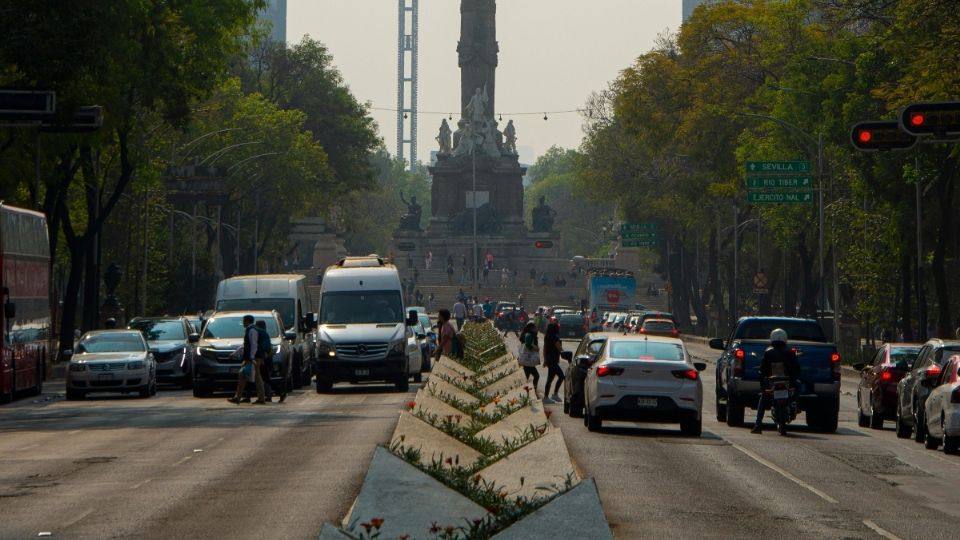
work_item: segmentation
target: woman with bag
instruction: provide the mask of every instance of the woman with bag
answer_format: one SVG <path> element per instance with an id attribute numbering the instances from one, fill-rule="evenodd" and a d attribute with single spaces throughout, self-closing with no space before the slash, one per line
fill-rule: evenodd
<path id="1" fill-rule="evenodd" d="M 518 363 L 522 366 L 527 379 L 533 378 L 533 384 L 535 390 L 538 386 L 540 376 L 537 367 L 540 363 L 540 351 L 538 342 L 536 325 L 533 323 L 528 323 L 520 335 L 520 347 L 518 353 Z"/>
<path id="2" fill-rule="evenodd" d="M 435 353 L 435 361 L 439 362 L 442 355 L 452 356 L 454 345 L 453 341 L 457 339 L 455 330 L 450 322 L 451 314 L 449 310 L 441 309 L 438 315 L 438 344 Z"/>
<path id="3" fill-rule="evenodd" d="M 544 340 L 543 357 L 544 365 L 548 370 L 543 402 L 546 403 L 557 403 L 562 401 L 558 394 L 559 390 L 565 379 L 565 376 L 560 366 L 560 357 L 562 350 L 562 343 L 559 334 L 559 324 L 555 322 L 551 322 L 547 327 Z M 556 382 L 552 396 L 550 394 L 550 386 L 554 378 L 556 378 Z"/>

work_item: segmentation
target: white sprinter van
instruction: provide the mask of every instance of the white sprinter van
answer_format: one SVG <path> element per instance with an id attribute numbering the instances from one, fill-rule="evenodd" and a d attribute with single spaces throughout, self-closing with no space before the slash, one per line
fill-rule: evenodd
<path id="1" fill-rule="evenodd" d="M 254 275 L 233 277 L 221 281 L 218 286 L 215 306 L 217 312 L 230 311 L 265 311 L 276 310 L 283 319 L 285 339 L 289 340 L 292 357 L 292 387 L 297 388 L 310 384 L 316 351 L 316 316 L 310 310 L 313 304 L 307 288 L 307 277 L 299 274 L 277 274 L 273 275 Z"/>
<path id="2" fill-rule="evenodd" d="M 387 382 L 395 385 L 398 391 L 408 391 L 410 376 L 420 377 L 422 356 L 411 326 L 407 326 L 400 277 L 396 268 L 377 257 L 347 257 L 326 270 L 321 285 L 317 353 L 314 369 L 317 393 L 329 391 L 335 383 Z"/>

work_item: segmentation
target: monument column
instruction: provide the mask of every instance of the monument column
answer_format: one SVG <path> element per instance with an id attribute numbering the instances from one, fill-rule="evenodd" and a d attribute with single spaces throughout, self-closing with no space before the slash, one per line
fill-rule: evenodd
<path id="1" fill-rule="evenodd" d="M 495 110 L 495 87 L 499 48 L 496 37 L 496 0 L 461 0 L 461 39 L 458 45 L 459 65 L 461 69 L 461 112 L 465 109 L 478 88 L 482 90 L 486 87 L 489 103 L 484 114 L 492 120 Z"/>

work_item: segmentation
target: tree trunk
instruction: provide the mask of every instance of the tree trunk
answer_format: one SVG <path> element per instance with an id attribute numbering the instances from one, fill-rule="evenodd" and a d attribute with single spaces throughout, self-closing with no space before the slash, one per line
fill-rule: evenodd
<path id="1" fill-rule="evenodd" d="M 819 288 L 815 283 L 815 278 L 813 268 L 814 259 L 804 240 L 800 245 L 798 251 L 802 278 L 803 290 L 799 312 L 801 316 L 806 317 L 815 318 L 817 313 L 817 299 L 820 292 Z M 819 286 L 823 286 L 822 282 Z"/>
<path id="2" fill-rule="evenodd" d="M 912 285 L 912 257 L 909 249 L 904 249 L 901 255 L 901 283 L 900 288 L 902 292 L 901 299 L 900 314 L 897 321 L 896 328 L 903 331 L 904 338 L 908 341 L 912 340 L 911 332 L 912 324 L 911 318 L 912 316 L 911 295 Z M 901 245 L 907 246 L 911 245 L 911 242 L 905 242 Z M 897 335 L 895 339 L 900 339 Z"/>

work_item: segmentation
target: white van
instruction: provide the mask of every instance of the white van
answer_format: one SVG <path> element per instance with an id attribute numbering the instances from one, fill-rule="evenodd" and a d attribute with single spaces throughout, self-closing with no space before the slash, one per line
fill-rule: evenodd
<path id="1" fill-rule="evenodd" d="M 310 384 L 316 355 L 316 316 L 309 310 L 312 304 L 307 287 L 307 279 L 304 275 L 294 274 L 278 274 L 274 275 L 255 275 L 234 277 L 221 281 L 218 286 L 216 300 L 216 311 L 267 311 L 276 310 L 281 316 L 285 329 L 285 338 L 291 341 L 292 361 L 291 371 L 293 387 L 298 388 Z"/>
<path id="2" fill-rule="evenodd" d="M 411 326 L 407 326 L 400 278 L 396 267 L 385 263 L 381 258 L 371 256 L 347 258 L 328 268 L 323 278 L 319 304 L 318 353 L 314 368 L 317 392 L 329 391 L 335 382 L 386 382 L 394 384 L 399 391 L 407 391 L 411 375 L 419 381 L 422 364 L 421 352 Z"/>

